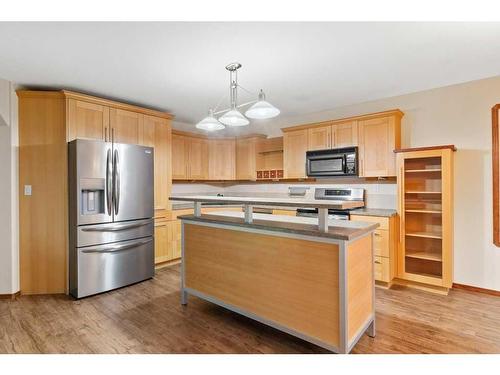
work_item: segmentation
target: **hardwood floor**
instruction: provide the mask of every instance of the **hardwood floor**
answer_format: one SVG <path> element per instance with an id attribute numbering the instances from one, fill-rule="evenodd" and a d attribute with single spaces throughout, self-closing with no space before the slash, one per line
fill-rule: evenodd
<path id="1" fill-rule="evenodd" d="M 65 296 L 22 296 L 14 301 L 0 300 L 0 353 L 329 353 L 321 348 L 191 296 L 186 307 L 180 306 L 179 277 L 180 266 L 174 265 L 157 271 L 155 279 L 111 292 L 77 301 Z M 354 349 L 352 353 L 500 353 L 500 297 L 453 289 L 448 296 L 435 295 L 426 292 L 400 287 L 392 290 L 376 289 L 377 336 L 373 339 L 365 335 Z"/>

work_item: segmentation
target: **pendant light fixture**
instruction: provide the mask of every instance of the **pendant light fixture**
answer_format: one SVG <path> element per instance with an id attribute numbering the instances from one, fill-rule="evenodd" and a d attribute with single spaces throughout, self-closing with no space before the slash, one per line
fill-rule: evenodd
<path id="1" fill-rule="evenodd" d="M 281 111 L 265 100 L 265 95 L 262 89 L 258 95 L 258 99 L 238 105 L 238 87 L 250 94 L 255 95 L 238 84 L 237 70 L 243 66 L 239 63 L 235 62 L 228 65 L 226 67 L 230 74 L 230 90 L 229 94 L 230 102 L 230 109 L 216 111 L 221 102 L 213 109 L 210 109 L 208 116 L 196 124 L 196 128 L 208 131 L 212 131 L 224 129 L 225 125 L 233 127 L 245 126 L 250 123 L 247 117 L 254 119 L 266 119 L 276 117 Z M 237 109 L 249 105 L 253 105 L 245 112 L 245 116 Z M 223 114 L 217 119 L 214 115 Z"/>

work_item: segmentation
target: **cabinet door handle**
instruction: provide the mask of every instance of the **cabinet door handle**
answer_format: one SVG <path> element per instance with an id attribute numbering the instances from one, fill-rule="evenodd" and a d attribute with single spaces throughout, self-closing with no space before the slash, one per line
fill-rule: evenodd
<path id="1" fill-rule="evenodd" d="M 381 234 L 376 232 L 374 232 L 374 235 L 377 236 L 381 236 Z"/>
<path id="2" fill-rule="evenodd" d="M 381 264 L 381 262 L 379 260 L 375 260 L 374 263 L 377 264 Z"/>
<path id="3" fill-rule="evenodd" d="M 106 143 L 108 139 L 107 138 L 107 127 L 105 127 L 104 130 L 104 140 Z"/>

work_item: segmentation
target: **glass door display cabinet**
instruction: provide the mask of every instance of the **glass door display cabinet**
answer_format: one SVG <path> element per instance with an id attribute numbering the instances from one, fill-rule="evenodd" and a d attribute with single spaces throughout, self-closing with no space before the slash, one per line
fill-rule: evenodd
<path id="1" fill-rule="evenodd" d="M 400 246 L 398 254 L 398 277 L 407 281 L 431 286 L 439 291 L 446 292 L 452 286 L 453 276 L 453 153 L 456 149 L 453 145 L 397 150 L 398 192 L 400 223 Z"/>

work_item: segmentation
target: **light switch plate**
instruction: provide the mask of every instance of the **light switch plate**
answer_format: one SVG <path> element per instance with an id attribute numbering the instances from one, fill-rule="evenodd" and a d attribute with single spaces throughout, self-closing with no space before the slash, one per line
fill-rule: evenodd
<path id="1" fill-rule="evenodd" d="M 32 186 L 30 185 L 24 185 L 24 195 L 27 196 L 31 196 L 32 194 Z"/>

